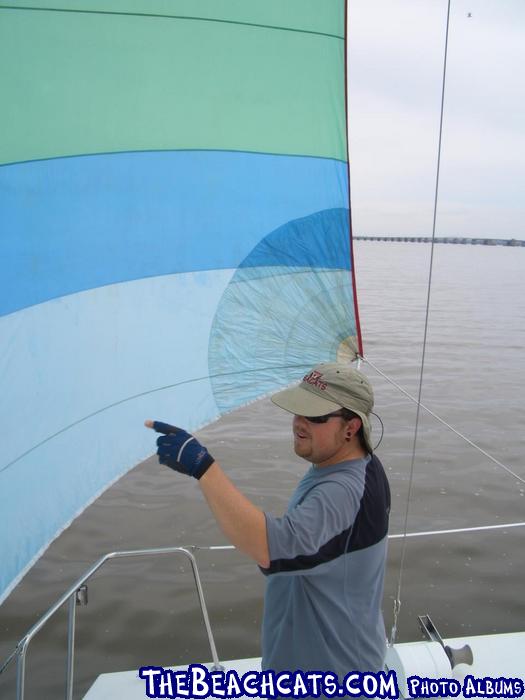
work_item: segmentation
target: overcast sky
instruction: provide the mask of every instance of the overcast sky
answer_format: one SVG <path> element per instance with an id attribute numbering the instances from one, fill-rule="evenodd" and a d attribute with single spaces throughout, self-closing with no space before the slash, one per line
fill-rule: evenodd
<path id="1" fill-rule="evenodd" d="M 356 235 L 431 235 L 438 138 L 447 0 L 349 0 L 349 122 L 353 228 Z M 476 237 L 525 238 L 525 0 L 452 0 L 450 25 L 441 173 L 436 235 Z"/>

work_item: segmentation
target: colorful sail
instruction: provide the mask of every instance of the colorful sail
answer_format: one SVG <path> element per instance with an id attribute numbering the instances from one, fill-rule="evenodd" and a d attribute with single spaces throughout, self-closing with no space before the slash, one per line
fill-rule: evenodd
<path id="1" fill-rule="evenodd" d="M 0 171 L 0 393 L 2 434 L 0 468 L 0 601 L 49 544 L 106 487 L 152 452 L 151 434 L 141 426 L 144 418 L 154 416 L 194 430 L 221 415 L 298 378 L 303 370 L 316 362 L 354 356 L 359 343 L 352 278 L 345 103 L 345 4 L 343 0 L 128 0 L 32 2 L 30 8 L 15 0 L 0 8 L 0 53 L 2 93 Z"/>

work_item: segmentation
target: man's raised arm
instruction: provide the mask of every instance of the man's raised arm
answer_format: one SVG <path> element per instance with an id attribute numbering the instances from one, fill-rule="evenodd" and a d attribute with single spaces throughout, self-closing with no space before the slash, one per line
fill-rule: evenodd
<path id="1" fill-rule="evenodd" d="M 180 428 L 162 422 L 146 420 L 145 425 L 161 434 L 157 441 L 157 451 L 159 462 L 179 472 L 193 477 L 197 479 L 210 508 L 226 537 L 239 549 L 255 560 L 262 568 L 269 568 L 269 556 L 265 514 L 238 490 L 207 450 L 196 438 Z"/>

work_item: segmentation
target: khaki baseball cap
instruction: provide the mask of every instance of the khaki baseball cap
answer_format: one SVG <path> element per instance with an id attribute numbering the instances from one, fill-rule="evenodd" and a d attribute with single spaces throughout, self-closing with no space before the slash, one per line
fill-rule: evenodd
<path id="1" fill-rule="evenodd" d="M 334 412 L 343 407 L 352 411 L 361 418 L 363 429 L 363 435 L 368 451 L 373 453 L 369 415 L 374 405 L 373 389 L 366 376 L 357 370 L 345 364 L 336 362 L 319 364 L 303 377 L 302 383 L 296 386 L 282 391 L 271 397 L 272 402 L 281 408 L 294 414 L 309 417 L 325 415 Z"/>

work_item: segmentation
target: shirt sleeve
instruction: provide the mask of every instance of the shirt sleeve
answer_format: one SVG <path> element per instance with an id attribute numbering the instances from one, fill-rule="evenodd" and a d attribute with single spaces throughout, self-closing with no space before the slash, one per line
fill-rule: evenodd
<path id="1" fill-rule="evenodd" d="M 310 574 L 321 564 L 327 563 L 345 554 L 355 518 L 359 510 L 362 489 L 359 484 L 348 484 L 330 480 L 321 483 L 311 488 L 300 503 L 282 517 L 276 517 L 265 512 L 270 560 L 270 566 L 262 571 L 265 575 L 279 573 L 296 573 Z"/>

